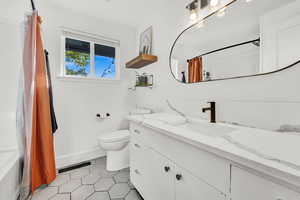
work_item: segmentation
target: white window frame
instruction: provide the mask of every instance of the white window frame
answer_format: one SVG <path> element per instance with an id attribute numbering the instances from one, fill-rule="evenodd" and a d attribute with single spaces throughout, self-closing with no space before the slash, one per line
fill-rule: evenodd
<path id="1" fill-rule="evenodd" d="M 60 71 L 58 77 L 64 80 L 84 80 L 107 81 L 119 81 L 121 77 L 120 76 L 121 69 L 120 66 L 120 42 L 117 40 L 93 34 L 72 30 L 66 29 L 62 29 L 61 40 L 61 64 Z M 91 43 L 90 44 L 90 72 L 86 77 L 82 76 L 78 76 L 68 75 L 66 74 L 65 61 L 65 57 L 66 51 L 65 46 L 66 42 L 66 38 L 68 38 L 82 41 Z M 113 47 L 115 48 L 115 78 L 106 78 L 96 77 L 95 70 L 95 44 L 103 45 Z"/>

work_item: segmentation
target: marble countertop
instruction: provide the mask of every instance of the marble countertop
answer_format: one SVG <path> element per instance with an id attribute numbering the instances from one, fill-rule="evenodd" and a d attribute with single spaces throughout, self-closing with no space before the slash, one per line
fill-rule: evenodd
<path id="1" fill-rule="evenodd" d="M 278 179 L 283 182 L 291 185 L 300 191 L 300 168 L 298 168 L 300 161 L 299 151 L 295 150 L 295 152 L 285 152 L 290 162 L 283 162 L 279 159 L 274 159 L 273 155 L 269 157 L 260 152 L 252 151 L 247 148 L 243 148 L 242 144 L 238 145 L 231 141 L 230 141 L 223 137 L 213 137 L 206 135 L 177 126 L 171 125 L 158 120 L 146 118 L 142 115 L 131 115 L 126 118 L 130 121 L 134 122 L 162 133 L 186 143 L 193 145 L 229 160 L 234 164 L 238 164 L 263 173 Z M 254 143 L 257 137 L 257 143 L 261 142 L 261 143 L 265 142 L 266 138 L 260 138 L 260 135 L 273 134 L 283 134 L 275 132 L 252 128 L 245 127 L 222 123 L 217 123 L 220 125 L 230 127 L 237 129 L 232 134 L 251 136 Z M 285 150 L 283 146 L 278 146 L 278 149 L 282 147 Z M 295 136 L 299 138 L 300 141 L 300 135 Z M 272 141 L 268 141 L 269 144 L 273 142 Z M 247 137 L 244 139 L 250 140 Z M 300 143 L 299 144 L 299 150 L 300 148 Z M 292 162 L 294 159 L 295 163 Z"/>

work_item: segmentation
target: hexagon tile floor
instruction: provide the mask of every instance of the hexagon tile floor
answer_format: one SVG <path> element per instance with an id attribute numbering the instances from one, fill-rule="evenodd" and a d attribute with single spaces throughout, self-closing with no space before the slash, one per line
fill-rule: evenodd
<path id="1" fill-rule="evenodd" d="M 129 175 L 129 169 L 126 169 L 115 172 L 110 172 L 105 169 L 106 160 L 105 158 L 101 158 L 96 160 L 91 161 L 92 165 L 63 173 L 59 174 L 54 182 L 48 186 L 38 190 L 33 196 L 30 200 L 142 200 L 142 199 L 137 192 L 134 187 L 130 182 Z"/>

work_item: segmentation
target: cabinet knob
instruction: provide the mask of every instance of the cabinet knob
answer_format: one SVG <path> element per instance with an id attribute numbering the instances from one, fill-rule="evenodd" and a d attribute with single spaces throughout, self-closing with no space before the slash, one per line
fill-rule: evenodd
<path id="1" fill-rule="evenodd" d="M 134 144 L 134 145 L 136 148 L 140 148 L 142 147 L 138 144 Z"/>
<path id="2" fill-rule="evenodd" d="M 138 134 L 140 134 L 140 131 L 136 129 L 133 131 Z"/>
<path id="3" fill-rule="evenodd" d="M 170 171 L 170 167 L 169 166 L 165 166 L 164 168 L 165 172 L 169 172 Z"/>
<path id="4" fill-rule="evenodd" d="M 179 180 L 177 181 L 182 180 L 182 175 L 180 174 L 176 174 L 176 179 Z"/>
<path id="5" fill-rule="evenodd" d="M 135 169 L 134 171 L 136 174 L 140 174 L 139 170 Z"/>

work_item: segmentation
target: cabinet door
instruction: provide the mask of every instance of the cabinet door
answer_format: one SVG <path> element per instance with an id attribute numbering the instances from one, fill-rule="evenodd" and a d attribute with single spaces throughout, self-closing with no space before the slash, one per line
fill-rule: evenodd
<path id="1" fill-rule="evenodd" d="M 248 172 L 237 167 L 232 167 L 232 200 L 300 200 L 300 194 L 282 186 L 274 183 L 268 180 L 255 175 Z"/>
<path id="2" fill-rule="evenodd" d="M 174 184 L 175 179 L 174 178 L 174 167 L 173 163 L 163 156 L 150 148 L 149 148 L 146 153 L 145 158 L 149 164 L 145 167 L 146 171 L 145 170 L 145 175 L 147 190 L 147 196 L 149 198 L 144 200 L 173 200 L 175 199 Z"/>
<path id="3" fill-rule="evenodd" d="M 177 168 L 177 173 L 175 176 L 176 183 L 175 184 L 176 200 L 225 200 L 226 198 L 225 194 L 204 182 L 191 174 L 185 170 L 180 168 Z"/>

